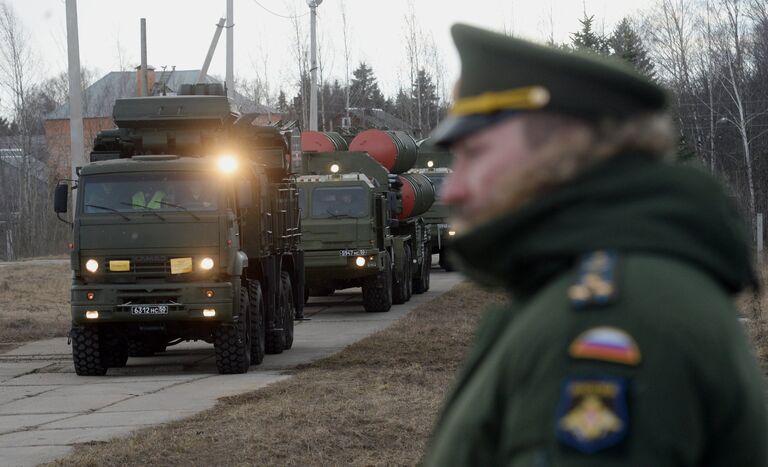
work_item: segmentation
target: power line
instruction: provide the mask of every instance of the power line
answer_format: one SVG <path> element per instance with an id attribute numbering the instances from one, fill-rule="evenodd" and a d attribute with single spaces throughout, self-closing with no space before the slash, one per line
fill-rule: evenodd
<path id="1" fill-rule="evenodd" d="M 264 10 L 273 15 L 279 17 L 287 19 L 295 19 L 303 17 L 308 15 L 309 13 L 310 12 L 303 13 L 305 14 L 295 16 L 285 15 L 273 11 L 266 7 L 257 0 L 253 0 L 254 4 L 255 3 Z"/>

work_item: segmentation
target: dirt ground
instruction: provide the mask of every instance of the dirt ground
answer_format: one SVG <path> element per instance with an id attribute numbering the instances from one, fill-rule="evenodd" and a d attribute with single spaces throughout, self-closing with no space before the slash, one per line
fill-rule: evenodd
<path id="1" fill-rule="evenodd" d="M 419 307 L 392 326 L 353 345 L 333 356 L 297 370 L 294 377 L 260 390 L 225 400 L 212 409 L 188 419 L 141 431 L 127 438 L 79 447 L 72 456 L 53 465 L 76 466 L 161 465 L 165 466 L 198 465 L 415 465 L 420 459 L 440 404 L 470 341 L 482 308 L 502 298 L 463 283 L 440 297 Z"/>
<path id="2" fill-rule="evenodd" d="M 69 302 L 69 289 L 71 282 L 71 274 L 69 264 L 54 263 L 46 264 L 19 262 L 0 265 L 0 348 L 27 341 L 43 338 L 67 335 L 70 319 Z"/>

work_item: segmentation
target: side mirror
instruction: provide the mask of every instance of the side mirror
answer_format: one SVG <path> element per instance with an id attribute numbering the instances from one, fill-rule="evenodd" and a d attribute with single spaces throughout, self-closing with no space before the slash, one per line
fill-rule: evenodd
<path id="1" fill-rule="evenodd" d="M 241 209 L 247 209 L 253 206 L 253 192 L 251 182 L 247 180 L 239 181 L 237 192 L 238 207 Z"/>
<path id="2" fill-rule="evenodd" d="M 54 212 L 59 214 L 62 213 L 66 213 L 68 209 L 68 204 L 69 186 L 66 184 L 60 184 L 56 186 L 54 194 Z"/>

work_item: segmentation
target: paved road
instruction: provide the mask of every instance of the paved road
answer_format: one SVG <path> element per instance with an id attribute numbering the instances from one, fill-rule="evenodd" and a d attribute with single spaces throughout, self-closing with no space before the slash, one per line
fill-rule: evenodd
<path id="1" fill-rule="evenodd" d="M 144 427 L 186 417 L 213 406 L 218 398 L 256 389 L 284 378 L 283 370 L 329 355 L 386 326 L 420 304 L 428 301 L 448 290 L 462 280 L 458 274 L 434 269 L 429 293 L 414 296 L 407 304 L 396 306 L 387 314 L 368 314 L 362 311 L 362 300 L 358 290 L 341 291 L 331 297 L 313 298 L 305 312 L 312 320 L 297 323 L 293 348 L 280 355 L 268 355 L 263 364 L 242 375 L 217 375 L 212 346 L 204 343 L 188 343 L 169 348 L 167 352 L 153 358 L 130 358 L 125 369 L 110 369 L 106 377 L 79 377 L 75 375 L 66 339 L 62 338 L 34 342 L 0 355 L 0 466 L 30 466 L 64 456 L 77 443 L 104 440 Z"/>

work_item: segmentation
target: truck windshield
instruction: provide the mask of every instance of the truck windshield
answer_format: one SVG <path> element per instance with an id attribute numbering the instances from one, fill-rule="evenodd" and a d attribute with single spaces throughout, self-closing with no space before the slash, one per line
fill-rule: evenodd
<path id="1" fill-rule="evenodd" d="M 214 180 L 207 178 L 203 173 L 132 173 L 88 176 L 84 179 L 83 198 L 83 213 L 125 212 L 168 211 L 214 211 L 218 209 L 219 199 L 219 190 Z"/>
<path id="2" fill-rule="evenodd" d="M 313 218 L 341 218 L 346 217 L 357 218 L 369 216 L 367 191 L 363 187 L 357 186 L 351 187 L 318 187 L 313 189 L 312 194 L 312 208 L 311 214 Z"/>

